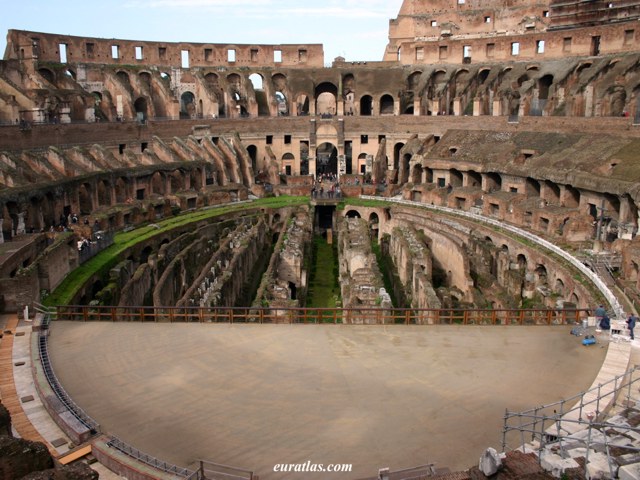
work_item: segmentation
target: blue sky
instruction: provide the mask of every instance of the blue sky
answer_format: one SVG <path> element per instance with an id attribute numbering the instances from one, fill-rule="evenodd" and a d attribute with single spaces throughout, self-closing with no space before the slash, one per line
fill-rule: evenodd
<path id="1" fill-rule="evenodd" d="M 208 43 L 255 43 L 259 44 L 324 43 L 325 64 L 329 64 L 339 54 L 349 60 L 382 60 L 388 36 L 388 20 L 397 17 L 402 0 L 230 0 L 0 0 L 0 54 L 4 54 L 6 43 L 6 33 L 10 28 L 71 35 L 157 41 L 186 41 Z"/>

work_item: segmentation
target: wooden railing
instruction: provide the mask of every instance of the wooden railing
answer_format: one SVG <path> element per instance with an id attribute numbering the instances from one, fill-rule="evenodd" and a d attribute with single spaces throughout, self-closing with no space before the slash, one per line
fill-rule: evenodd
<path id="1" fill-rule="evenodd" d="M 589 311 L 582 309 L 416 309 L 396 308 L 392 309 L 372 308 L 256 308 L 228 307 L 212 308 L 188 307 L 149 307 L 137 306 L 133 307 L 115 306 L 71 306 L 57 306 L 56 321 L 157 322 L 179 323 L 184 322 L 214 323 L 279 324 L 356 324 L 379 325 L 564 325 L 580 323 L 589 316 Z"/>

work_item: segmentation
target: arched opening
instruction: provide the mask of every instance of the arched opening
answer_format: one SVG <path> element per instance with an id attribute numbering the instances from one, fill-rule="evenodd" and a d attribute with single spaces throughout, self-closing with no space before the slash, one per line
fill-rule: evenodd
<path id="1" fill-rule="evenodd" d="M 115 185 L 115 193 L 116 203 L 122 204 L 126 202 L 129 196 L 127 192 L 127 185 L 126 180 L 121 177 L 116 180 Z"/>
<path id="2" fill-rule="evenodd" d="M 258 116 L 270 116 L 270 111 L 269 104 L 266 93 L 263 87 L 263 78 L 260 74 L 254 73 L 249 76 L 249 79 L 253 86 L 255 97 L 256 102 L 258 107 Z"/>
<path id="3" fill-rule="evenodd" d="M 545 199 L 549 204 L 560 205 L 560 187 L 556 183 L 549 180 L 545 180 L 544 184 L 545 184 Z"/>
<path id="4" fill-rule="evenodd" d="M 554 290 L 555 293 L 560 296 L 564 296 L 565 294 L 565 287 L 564 283 L 561 279 L 557 278 L 555 283 Z"/>
<path id="5" fill-rule="evenodd" d="M 337 98 L 338 89 L 335 85 L 329 82 L 323 82 L 315 88 L 316 108 L 316 114 L 319 115 L 331 116 L 336 114 Z"/>
<path id="6" fill-rule="evenodd" d="M 142 84 L 148 88 L 151 86 L 151 74 L 147 72 L 142 72 L 139 74 L 139 78 L 141 83 Z"/>
<path id="7" fill-rule="evenodd" d="M 455 188 L 460 187 L 463 185 L 463 173 L 456 169 L 450 169 L 449 174 L 449 184 L 450 186 Z"/>
<path id="8" fill-rule="evenodd" d="M 422 176 L 423 170 L 421 165 L 419 164 L 415 164 L 411 172 L 411 181 L 414 185 L 418 185 L 421 184 L 422 180 Z"/>
<path id="9" fill-rule="evenodd" d="M 471 187 L 481 187 L 482 183 L 482 178 L 481 174 L 470 169 L 467 173 L 467 185 Z"/>
<path id="10" fill-rule="evenodd" d="M 403 184 L 407 182 L 409 178 L 410 168 L 410 163 L 412 155 L 408 153 L 405 153 L 402 158 L 402 163 L 400 171 L 403 173 L 398 179 L 399 183 Z M 418 182 L 411 181 L 415 183 L 420 183 L 420 179 Z"/>
<path id="11" fill-rule="evenodd" d="M 252 171 L 253 169 L 254 174 L 257 174 L 257 147 L 254 145 L 248 145 L 247 150 L 248 154 L 251 159 Z"/>
<path id="12" fill-rule="evenodd" d="M 144 264 L 148 262 L 149 257 L 151 254 L 153 250 L 151 246 L 146 246 L 142 251 L 140 255 L 140 264 Z"/>
<path id="13" fill-rule="evenodd" d="M 174 194 L 184 189 L 184 179 L 182 173 L 178 170 L 171 173 L 170 178 L 170 190 L 171 188 L 170 194 Z"/>
<path id="14" fill-rule="evenodd" d="M 123 71 L 117 71 L 116 75 L 122 85 L 123 86 L 129 91 L 131 91 L 131 85 L 129 76 L 127 72 Z"/>
<path id="15" fill-rule="evenodd" d="M 299 95 L 296 101 L 297 115 L 300 116 L 305 116 L 309 115 L 309 99 L 307 95 L 303 94 Z"/>
<path id="16" fill-rule="evenodd" d="M 140 97 L 134 101 L 134 107 L 136 114 L 136 118 L 138 122 L 142 123 L 146 121 L 148 117 L 147 108 L 147 101 L 145 97 Z"/>
<path id="17" fill-rule="evenodd" d="M 400 157 L 401 151 L 404 146 L 404 143 L 399 142 L 394 145 L 393 170 L 399 170 L 400 166 Z"/>
<path id="18" fill-rule="evenodd" d="M 93 203 L 91 195 L 91 185 L 87 183 L 83 183 L 78 188 L 78 195 L 80 214 L 83 215 L 89 215 L 93 210 Z"/>
<path id="19" fill-rule="evenodd" d="M 249 79 L 251 82 L 255 91 L 262 90 L 263 90 L 263 78 L 260 74 L 254 73 L 249 76 Z"/>
<path id="20" fill-rule="evenodd" d="M 361 98 L 360 103 L 360 115 L 365 116 L 371 116 L 373 112 L 373 100 L 371 96 L 369 95 L 365 95 Z"/>
<path id="21" fill-rule="evenodd" d="M 364 175 L 366 172 L 366 166 L 368 153 L 361 153 L 358 157 L 358 162 L 357 169 L 356 173 Z"/>
<path id="22" fill-rule="evenodd" d="M 538 82 L 538 96 L 540 100 L 547 100 L 549 95 L 549 90 L 553 82 L 553 75 L 547 74 L 540 78 Z"/>
<path id="23" fill-rule="evenodd" d="M 386 94 L 381 97 L 380 102 L 380 115 L 394 115 L 394 100 L 392 96 L 388 94 Z"/>
<path id="24" fill-rule="evenodd" d="M 54 73 L 50 70 L 46 68 L 38 68 L 38 73 L 47 81 L 52 84 L 55 84 L 55 78 Z"/>
<path id="25" fill-rule="evenodd" d="M 361 216 L 359 212 L 355 210 L 348 210 L 345 216 L 348 218 L 361 218 Z"/>
<path id="26" fill-rule="evenodd" d="M 490 69 L 482 69 L 478 74 L 478 82 L 480 85 L 484 84 L 489 76 L 490 72 Z"/>
<path id="27" fill-rule="evenodd" d="M 525 255 L 523 254 L 519 254 L 516 261 L 517 265 L 520 270 L 525 270 L 527 267 L 527 259 Z"/>
<path id="28" fill-rule="evenodd" d="M 527 176 L 525 183 L 525 195 L 528 197 L 539 198 L 540 196 L 541 188 L 540 184 L 537 180 Z"/>
<path id="29" fill-rule="evenodd" d="M 155 172 L 152 176 L 150 180 L 150 194 L 164 195 L 165 193 L 164 182 L 164 178 L 160 172 Z"/>
<path id="30" fill-rule="evenodd" d="M 570 185 L 566 185 L 565 190 L 564 200 L 562 206 L 569 208 L 577 208 L 580 204 L 580 191 Z"/>
<path id="31" fill-rule="evenodd" d="M 183 119 L 195 118 L 196 110 L 195 101 L 195 97 L 192 92 L 186 91 L 181 95 L 180 100 L 180 118 Z"/>
<path id="32" fill-rule="evenodd" d="M 97 192 L 98 206 L 110 206 L 111 204 L 110 186 L 107 181 L 102 180 L 97 183 Z"/>
<path id="33" fill-rule="evenodd" d="M 282 157 L 282 171 L 285 175 L 290 176 L 294 173 L 295 159 L 294 155 L 291 153 L 285 153 Z"/>
<path id="34" fill-rule="evenodd" d="M 286 97 L 282 91 L 276 91 L 275 95 L 277 108 L 278 116 L 287 116 L 289 113 L 287 101 Z"/>
<path id="35" fill-rule="evenodd" d="M 502 187 L 502 179 L 500 174 L 494 172 L 490 172 L 485 175 L 486 181 L 486 189 L 488 192 L 501 191 Z"/>
<path id="36" fill-rule="evenodd" d="M 333 174 L 337 175 L 337 148 L 331 143 L 326 142 L 317 147 L 316 152 L 316 177 L 325 174 Z"/>
<path id="37" fill-rule="evenodd" d="M 368 221 L 370 238 L 377 241 L 378 240 L 379 230 L 379 217 L 377 213 L 373 212 L 372 212 L 369 217 Z"/>

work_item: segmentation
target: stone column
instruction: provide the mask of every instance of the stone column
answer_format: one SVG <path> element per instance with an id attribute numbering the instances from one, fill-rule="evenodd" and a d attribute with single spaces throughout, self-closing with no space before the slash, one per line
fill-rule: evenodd
<path id="1" fill-rule="evenodd" d="M 20 212 L 19 214 L 18 212 L 18 224 L 16 230 L 16 235 L 26 234 L 26 230 L 24 218 L 25 214 L 24 212 Z"/>
<path id="2" fill-rule="evenodd" d="M 421 98 L 417 97 L 419 98 L 414 98 L 414 116 L 420 116 L 421 114 Z"/>

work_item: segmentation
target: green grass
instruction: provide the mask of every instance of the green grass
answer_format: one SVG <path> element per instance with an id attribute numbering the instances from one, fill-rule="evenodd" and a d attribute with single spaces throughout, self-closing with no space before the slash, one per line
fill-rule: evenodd
<path id="1" fill-rule="evenodd" d="M 212 208 L 204 209 L 182 215 L 161 220 L 155 223 L 127 232 L 119 232 L 114 237 L 114 244 L 71 272 L 63 281 L 43 302 L 46 306 L 67 305 L 72 301 L 79 289 L 95 275 L 104 273 L 115 266 L 122 259 L 121 254 L 140 242 L 195 222 L 206 220 L 233 212 L 261 208 L 280 208 L 305 204 L 309 200 L 303 197 L 294 197 L 282 196 L 261 199 L 250 203 L 234 204 L 227 204 Z"/>
<path id="2" fill-rule="evenodd" d="M 313 258 L 309 282 L 309 286 L 306 304 L 307 308 L 334 308 L 338 306 L 337 302 L 340 298 L 340 291 L 337 272 L 338 271 L 337 256 L 333 246 L 328 244 L 322 236 L 316 235 L 313 241 Z"/>

